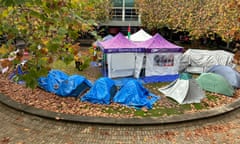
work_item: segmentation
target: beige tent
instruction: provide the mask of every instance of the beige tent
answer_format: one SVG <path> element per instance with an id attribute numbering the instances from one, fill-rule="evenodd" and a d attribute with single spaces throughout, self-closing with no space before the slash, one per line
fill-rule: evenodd
<path id="1" fill-rule="evenodd" d="M 204 91 L 200 88 L 195 79 L 187 79 L 189 80 L 181 79 L 177 79 L 177 80 L 173 82 L 167 86 L 162 88 L 159 88 L 159 91 L 166 95 L 166 96 L 171 98 L 175 100 L 180 104 L 198 103 L 200 103 L 201 99 L 202 99 L 206 96 L 205 95 Z"/>

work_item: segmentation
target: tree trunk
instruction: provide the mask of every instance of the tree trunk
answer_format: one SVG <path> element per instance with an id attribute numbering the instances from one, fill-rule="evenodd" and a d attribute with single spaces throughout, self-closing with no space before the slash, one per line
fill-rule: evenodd
<path id="1" fill-rule="evenodd" d="M 230 41 L 227 41 L 226 49 L 230 49 Z"/>

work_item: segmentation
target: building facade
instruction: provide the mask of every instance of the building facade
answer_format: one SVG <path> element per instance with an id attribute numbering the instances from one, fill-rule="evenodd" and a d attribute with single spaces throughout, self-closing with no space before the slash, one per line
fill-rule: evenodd
<path id="1" fill-rule="evenodd" d="M 121 32 L 125 34 L 127 33 L 128 26 L 130 25 L 131 27 L 131 31 L 132 33 L 138 30 L 141 24 L 140 14 L 139 16 L 137 13 L 137 11 L 134 5 L 134 0 L 112 0 L 113 8 L 112 6 L 111 14 L 110 12 L 111 18 L 106 22 L 101 24 L 101 27 L 103 27 L 106 29 L 106 33 L 114 35 L 118 33 L 119 32 Z"/>

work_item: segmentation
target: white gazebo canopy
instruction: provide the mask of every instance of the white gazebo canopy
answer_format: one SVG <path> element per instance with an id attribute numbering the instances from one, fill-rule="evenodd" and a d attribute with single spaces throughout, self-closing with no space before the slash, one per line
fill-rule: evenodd
<path id="1" fill-rule="evenodd" d="M 134 33 L 130 36 L 130 40 L 134 42 L 142 42 L 147 40 L 153 37 L 142 29 L 140 29 L 140 30 L 135 33 Z M 127 36 L 126 37 L 127 39 Z"/>

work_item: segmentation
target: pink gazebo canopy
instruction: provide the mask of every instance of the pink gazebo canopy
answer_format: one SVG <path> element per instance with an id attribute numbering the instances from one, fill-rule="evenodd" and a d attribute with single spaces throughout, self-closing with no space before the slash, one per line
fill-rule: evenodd
<path id="1" fill-rule="evenodd" d="M 118 33 L 117 35 L 110 39 L 102 42 L 99 42 L 99 44 L 103 51 L 107 53 L 120 52 L 143 52 L 144 50 L 142 46 L 142 48 L 138 45 L 134 43 L 126 38 L 125 37 L 122 33 Z"/>
<path id="2" fill-rule="evenodd" d="M 138 43 L 135 43 L 139 46 L 141 46 L 145 48 L 146 50 L 146 52 L 155 52 L 164 51 L 179 52 L 183 50 L 183 47 L 176 45 L 168 41 L 159 34 L 158 33 L 153 36 L 153 37 L 146 41 Z"/>

